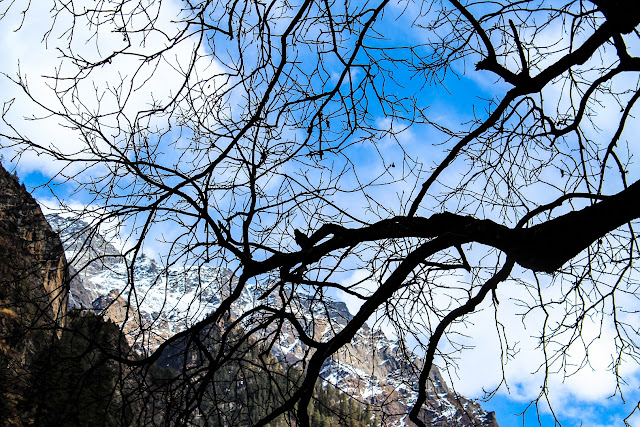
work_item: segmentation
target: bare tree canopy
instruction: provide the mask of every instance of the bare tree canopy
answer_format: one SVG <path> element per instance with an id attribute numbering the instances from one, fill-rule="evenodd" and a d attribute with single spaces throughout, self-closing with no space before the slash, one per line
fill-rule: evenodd
<path id="1" fill-rule="evenodd" d="M 137 293 L 133 274 L 143 252 L 158 252 L 164 271 L 187 264 L 197 275 L 203 265 L 230 268 L 235 275 L 216 310 L 136 357 L 112 355 L 131 369 L 147 368 L 185 339 L 202 353 L 202 363 L 183 381 L 192 388 L 180 410 L 181 420 L 202 412 L 208 383 L 233 360 L 255 360 L 255 369 L 288 378 L 271 406 L 254 421 L 259 427 L 286 415 L 300 426 L 309 426 L 309 408 L 325 362 L 347 347 L 366 322 L 392 330 L 404 349 L 422 355 L 411 363 L 418 393 L 408 418 L 419 427 L 432 365 L 455 366 L 467 346 L 464 328 L 480 308 L 489 313 L 500 347 L 495 352 L 504 367 L 518 350 L 501 318 L 514 311 L 523 323 L 536 318 L 541 365 L 531 368 L 544 373 L 537 401 L 547 401 L 552 373 L 568 376 L 589 365 L 595 338 L 587 336 L 594 325 L 614 331 L 610 371 L 622 393 L 622 365 L 640 361 L 637 221 L 640 216 L 640 169 L 633 161 L 640 151 L 636 103 L 640 95 L 640 15 L 633 1 L 574 1 L 350 0 L 250 1 L 51 0 L 38 38 L 55 53 L 57 67 L 42 77 L 7 68 L 5 75 L 30 99 L 28 115 L 11 100 L 4 103 L 0 145 L 6 159 L 19 164 L 39 159 L 50 180 L 42 187 L 83 204 L 64 206 L 92 219 L 95 229 L 123 227 L 130 282 L 120 295 L 132 302 L 145 298 Z M 329 310 L 326 300 L 342 296 L 356 302 L 357 312 L 340 327 L 326 329 L 301 312 L 301 306 L 321 312 Z M 285 375 L 265 356 L 286 331 L 295 333 L 306 351 Z M 34 3 L 15 1 L 4 7 L 4 25 L 11 25 L 18 38 L 36 13 Z M 232 308 L 249 287 L 258 298 L 252 308 L 237 314 Z M 216 347 L 201 342 L 201 335 L 216 336 Z M 139 329 L 142 341 L 152 330 Z M 455 94 L 455 105 L 442 100 Z"/>

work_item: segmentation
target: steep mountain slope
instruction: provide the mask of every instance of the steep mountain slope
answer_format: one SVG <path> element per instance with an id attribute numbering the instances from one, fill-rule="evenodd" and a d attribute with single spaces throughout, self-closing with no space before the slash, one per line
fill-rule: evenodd
<path id="1" fill-rule="evenodd" d="M 63 247 L 59 238 L 46 221 L 37 202 L 19 183 L 17 178 L 9 174 L 0 164 L 0 252 L 0 306 L 4 320 L 13 318 L 25 327 L 55 328 L 63 325 L 67 304 L 67 267 Z"/>
<path id="2" fill-rule="evenodd" d="M 19 412 L 16 407 L 28 385 L 27 377 L 30 372 L 30 367 L 38 352 L 59 338 L 62 326 L 66 324 L 67 290 L 67 266 L 61 241 L 46 221 L 36 201 L 19 182 L 17 177 L 10 174 L 0 164 L 0 425 L 19 425 Z"/>
<path id="3" fill-rule="evenodd" d="M 39 348 L 54 339 L 54 331 L 64 324 L 64 316 L 67 304 L 67 276 L 65 255 L 60 240 L 46 221 L 37 203 L 18 181 L 17 177 L 9 174 L 0 164 L 0 356 L 10 365 L 6 367 L 18 377 Z"/>
<path id="4" fill-rule="evenodd" d="M 89 308 L 102 313 L 121 325 L 129 341 L 137 351 L 144 353 L 155 348 L 166 338 L 202 319 L 220 304 L 221 300 L 234 287 L 236 280 L 231 271 L 223 268 L 205 266 L 193 267 L 173 267 L 165 270 L 151 258 L 143 256 L 135 261 L 133 271 L 134 288 L 129 282 L 126 259 L 99 234 L 89 234 L 86 222 L 49 214 L 48 221 L 59 231 L 72 264 L 80 273 L 75 276 L 70 289 L 70 304 L 76 307 Z M 417 356 L 386 337 L 381 330 L 374 330 L 365 325 L 352 342 L 325 364 L 322 373 L 324 379 L 350 395 L 379 409 L 381 425 L 405 425 L 405 414 L 416 398 L 417 385 L 413 381 L 412 371 L 420 362 Z M 434 368 L 431 373 L 429 398 L 422 415 L 431 426 L 497 426 L 494 414 L 483 411 L 479 404 L 456 394 L 448 388 L 438 369 Z M 298 293 L 294 303 L 289 302 L 289 308 L 314 335 L 315 339 L 325 339 L 341 329 L 352 316 L 343 302 L 327 300 L 322 305 L 309 295 Z M 281 361 L 294 364 L 304 358 L 307 348 L 297 339 L 292 327 L 285 324 L 277 332 L 272 354 Z M 237 318 L 256 306 L 261 291 L 247 286 L 238 302 L 233 306 L 232 315 Z M 259 302 L 274 307 L 282 307 L 282 302 L 274 295 Z M 276 328 L 272 327 L 266 332 L 274 334 Z"/>

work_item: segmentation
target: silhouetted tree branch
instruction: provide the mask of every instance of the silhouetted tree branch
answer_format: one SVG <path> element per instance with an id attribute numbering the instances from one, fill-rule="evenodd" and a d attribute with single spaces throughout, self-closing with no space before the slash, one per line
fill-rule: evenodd
<path id="1" fill-rule="evenodd" d="M 219 425 L 229 407 L 216 385 L 254 376 L 271 384 L 269 405 L 250 415 L 252 424 L 263 425 L 287 418 L 298 426 L 311 426 L 309 409 L 325 363 L 343 350 L 371 318 L 393 327 L 402 343 L 417 341 L 421 359 L 412 361 L 419 396 L 409 415 L 420 426 L 428 378 L 434 363 L 450 364 L 453 357 L 438 350 L 445 342 L 456 344 L 454 328 L 481 308 L 497 311 L 503 289 L 534 287 L 524 312 L 551 309 L 552 302 L 565 302 L 557 325 L 540 325 L 546 372 L 567 369 L 566 357 L 576 345 L 583 325 L 591 316 L 613 319 L 617 352 L 614 376 L 623 360 L 639 360 L 638 328 L 620 319 L 626 303 L 618 295 L 637 297 L 639 247 L 635 227 L 640 216 L 640 184 L 633 160 L 638 148 L 633 133 L 640 67 L 637 47 L 640 18 L 631 2 L 579 1 L 553 2 L 503 1 L 340 2 L 304 0 L 296 2 L 182 1 L 168 20 L 163 2 L 99 1 L 91 5 L 54 0 L 46 42 L 66 33 L 58 47 L 63 67 L 47 78 L 50 93 L 34 93 L 25 74 L 7 76 L 26 94 L 42 123 L 61 123 L 78 137 L 71 147 L 33 138 L 28 128 L 5 110 L 0 143 L 14 162 L 36 154 L 60 166 L 53 180 L 72 184 L 86 203 L 84 214 L 92 214 L 95 230 L 115 220 L 128 230 L 126 259 L 130 282 L 121 293 L 134 308 L 138 299 L 133 273 L 146 245 L 159 245 L 165 274 L 176 265 L 229 267 L 237 274 L 214 311 L 137 357 L 113 353 L 112 359 L 133 369 L 148 369 L 178 347 L 183 365 L 167 383 L 186 387 L 176 413 L 185 424 L 198 413 L 217 414 Z M 355 316 L 319 335 L 319 326 L 301 313 L 306 306 L 328 313 L 327 300 L 339 290 L 363 301 Z M 449 88 L 475 109 L 459 122 L 429 111 L 431 88 Z M 303 358 L 280 371 L 267 356 L 285 333 L 294 333 L 304 346 Z M 496 88 L 471 99 L 448 76 L 473 73 Z M 259 300 L 251 310 L 237 314 L 233 308 L 250 287 Z M 99 52 L 83 54 L 86 43 L 95 43 Z M 351 284 L 353 273 L 362 273 L 367 279 Z M 529 283 L 530 273 L 546 282 Z M 561 295 L 547 298 L 543 287 Z M 546 381 L 538 398 L 546 398 Z"/>

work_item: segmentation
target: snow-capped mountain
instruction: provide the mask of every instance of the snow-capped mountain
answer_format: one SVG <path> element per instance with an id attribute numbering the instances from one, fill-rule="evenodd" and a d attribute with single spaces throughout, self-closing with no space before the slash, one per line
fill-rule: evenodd
<path id="1" fill-rule="evenodd" d="M 127 259 L 98 233 L 90 233 L 86 222 L 49 214 L 47 218 L 54 230 L 59 232 L 72 268 L 77 272 L 71 285 L 69 301 L 70 308 L 92 309 L 105 315 L 121 326 L 131 345 L 142 354 L 154 349 L 165 339 L 206 317 L 228 295 L 238 281 L 227 268 L 207 266 L 187 266 L 164 268 L 151 258 L 142 255 L 135 260 L 130 278 L 131 260 Z M 350 343 L 325 363 L 321 375 L 323 379 L 349 394 L 382 410 L 381 422 L 385 425 L 404 425 L 407 411 L 415 401 L 417 393 L 416 368 L 420 366 L 420 359 L 397 342 L 389 340 L 382 331 L 365 325 Z M 423 415 L 430 426 L 497 426 L 494 413 L 483 410 L 478 403 L 467 399 L 449 390 L 438 368 L 431 371 L 429 394 Z M 287 309 L 295 314 L 316 340 L 327 339 L 343 328 L 352 317 L 344 303 L 325 298 L 322 305 L 309 295 L 298 292 L 295 299 L 287 302 Z M 294 363 L 304 358 L 308 350 L 298 339 L 291 326 L 284 326 L 279 329 L 272 354 L 283 362 Z M 263 293 L 248 285 L 232 308 L 232 315 L 237 318 L 257 305 L 257 296 Z M 278 297 L 270 296 L 258 302 L 280 308 L 283 304 Z"/>

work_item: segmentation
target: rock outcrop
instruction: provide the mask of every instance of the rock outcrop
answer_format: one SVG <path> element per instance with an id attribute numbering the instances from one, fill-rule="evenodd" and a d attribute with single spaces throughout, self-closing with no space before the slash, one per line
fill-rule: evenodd
<path id="1" fill-rule="evenodd" d="M 0 165 L 0 237 L 0 320 L 2 327 L 0 346 L 5 349 L 7 344 L 21 355 L 19 359 L 24 360 L 28 355 L 28 347 L 36 344 L 29 342 L 29 333 L 36 330 L 42 332 L 58 330 L 64 325 L 68 297 L 67 264 L 63 247 L 58 235 L 52 229 L 46 220 L 37 202 L 16 179 Z"/>
<path id="2" fill-rule="evenodd" d="M 15 420 L 11 414 L 14 409 L 16 398 L 20 395 L 31 363 L 36 353 L 61 337 L 61 329 L 65 324 L 68 296 L 68 279 L 67 264 L 62 244 L 57 234 L 50 227 L 35 200 L 18 181 L 17 177 L 9 173 L 0 165 L 0 366 L 3 380 L 9 384 L 0 399 L 4 398 L 8 404 L 9 418 L 3 421 L 12 424 Z"/>

